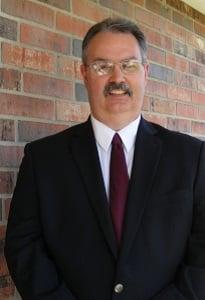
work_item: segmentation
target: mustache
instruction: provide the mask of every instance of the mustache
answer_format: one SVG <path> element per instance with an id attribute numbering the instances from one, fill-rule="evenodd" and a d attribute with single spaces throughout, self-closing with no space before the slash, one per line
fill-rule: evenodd
<path id="1" fill-rule="evenodd" d="M 130 96 L 132 96 L 133 93 L 128 84 L 123 82 L 118 83 L 112 82 L 111 82 L 107 84 L 104 89 L 104 95 L 107 96 L 114 90 L 119 90 L 124 92 Z"/>

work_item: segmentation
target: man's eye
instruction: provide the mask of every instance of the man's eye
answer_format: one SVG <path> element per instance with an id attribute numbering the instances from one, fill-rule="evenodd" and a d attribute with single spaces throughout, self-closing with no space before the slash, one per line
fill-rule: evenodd
<path id="1" fill-rule="evenodd" d="M 99 66 L 101 70 L 108 70 L 112 67 L 108 64 L 100 64 L 100 66 Z"/>
<path id="2" fill-rule="evenodd" d="M 139 63 L 135 62 L 126 62 L 128 63 L 124 63 L 122 66 L 124 70 L 129 71 L 133 71 L 133 72 L 139 69 Z"/>

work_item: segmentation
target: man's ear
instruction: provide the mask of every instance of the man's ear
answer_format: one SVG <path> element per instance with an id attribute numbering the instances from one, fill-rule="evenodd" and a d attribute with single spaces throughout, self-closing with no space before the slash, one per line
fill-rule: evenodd
<path id="1" fill-rule="evenodd" d="M 144 67 L 145 71 L 145 77 L 146 83 L 148 81 L 149 71 L 150 71 L 150 67 L 149 63 L 146 63 Z"/>
<path id="2" fill-rule="evenodd" d="M 84 82 L 85 84 L 87 80 L 86 66 L 83 64 L 81 64 L 80 67 L 81 74 L 83 78 Z"/>

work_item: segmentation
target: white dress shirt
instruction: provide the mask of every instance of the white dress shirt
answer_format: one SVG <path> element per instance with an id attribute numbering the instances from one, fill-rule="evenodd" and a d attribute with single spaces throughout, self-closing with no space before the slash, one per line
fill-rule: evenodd
<path id="1" fill-rule="evenodd" d="M 96 119 L 91 115 L 91 121 L 94 132 L 97 147 L 101 168 L 104 181 L 107 197 L 109 200 L 109 173 L 110 163 L 111 149 L 112 145 L 111 145 L 113 137 L 116 132 L 104 124 Z M 135 141 L 140 121 L 141 117 L 140 115 L 139 117 L 122 129 L 117 132 L 120 136 L 122 140 L 128 171 L 129 178 L 131 176 L 132 164 L 133 162 Z"/>

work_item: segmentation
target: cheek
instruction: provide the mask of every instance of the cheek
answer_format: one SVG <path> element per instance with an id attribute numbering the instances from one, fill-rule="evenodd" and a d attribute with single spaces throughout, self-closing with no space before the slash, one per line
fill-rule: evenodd
<path id="1" fill-rule="evenodd" d="M 144 92 L 146 85 L 146 81 L 144 79 L 140 78 L 136 80 L 131 83 L 131 87 L 135 93 L 139 94 L 144 93 Z"/>
<path id="2" fill-rule="evenodd" d="M 92 81 L 87 87 L 90 91 L 90 94 L 93 96 L 98 97 L 100 96 L 101 98 L 103 94 L 104 96 L 104 89 L 106 84 L 107 83 L 102 80 L 98 80 L 94 79 Z"/>
<path id="3" fill-rule="evenodd" d="M 88 86 L 87 87 L 88 96 L 90 105 L 92 112 L 94 112 L 98 111 L 105 101 L 103 90 L 105 89 L 101 87 L 103 86 L 97 82 L 95 83 L 97 84 L 91 84 Z"/>

